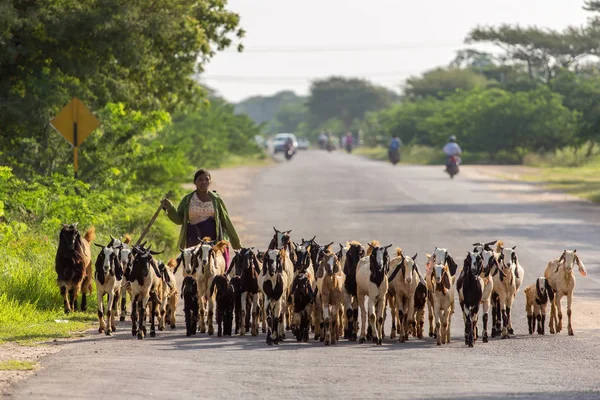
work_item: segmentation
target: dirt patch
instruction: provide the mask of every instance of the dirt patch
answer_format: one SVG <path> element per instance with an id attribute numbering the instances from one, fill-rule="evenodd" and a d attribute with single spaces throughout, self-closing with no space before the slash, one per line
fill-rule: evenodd
<path id="1" fill-rule="evenodd" d="M 58 340 L 49 345 L 22 345 L 14 343 L 4 343 L 0 344 L 0 362 L 12 360 L 40 363 L 42 357 L 60 351 L 59 341 Z M 28 371 L 0 371 L 0 398 L 8 394 L 10 386 L 26 378 L 35 373 L 35 369 Z"/>

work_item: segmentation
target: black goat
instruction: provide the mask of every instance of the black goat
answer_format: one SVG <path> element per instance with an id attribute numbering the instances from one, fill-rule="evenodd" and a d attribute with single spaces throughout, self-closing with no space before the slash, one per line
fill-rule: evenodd
<path id="1" fill-rule="evenodd" d="M 195 278 L 192 275 L 185 277 L 182 286 L 182 292 L 181 296 L 184 300 L 184 309 L 186 328 L 186 336 L 196 335 L 197 331 L 198 322 L 199 302 L 197 282 Z"/>
<path id="2" fill-rule="evenodd" d="M 218 275 L 214 277 L 210 290 L 210 295 L 212 296 L 216 287 L 217 292 L 216 297 L 217 310 L 216 311 L 216 320 L 218 327 L 218 336 L 221 337 L 222 335 L 231 336 L 234 310 L 235 306 L 235 289 L 233 285 L 231 285 L 225 275 Z"/>

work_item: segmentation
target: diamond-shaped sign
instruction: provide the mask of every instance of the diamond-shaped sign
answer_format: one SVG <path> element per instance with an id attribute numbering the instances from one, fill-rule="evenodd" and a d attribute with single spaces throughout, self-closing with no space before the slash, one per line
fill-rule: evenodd
<path id="1" fill-rule="evenodd" d="M 101 124 L 91 112 L 78 98 L 74 97 L 50 122 L 51 126 L 55 129 L 70 143 L 76 148 Z"/>

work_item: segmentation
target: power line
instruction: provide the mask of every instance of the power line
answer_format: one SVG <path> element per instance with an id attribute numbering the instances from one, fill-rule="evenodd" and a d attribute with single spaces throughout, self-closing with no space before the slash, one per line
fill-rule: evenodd
<path id="1" fill-rule="evenodd" d="M 341 76 L 361 78 L 376 78 L 380 77 L 399 78 L 405 77 L 415 72 L 403 71 L 397 71 L 393 72 L 360 73 L 346 74 L 328 74 L 316 76 L 245 76 L 223 75 L 200 75 L 199 79 L 217 81 L 244 82 L 268 83 L 271 82 L 277 83 L 282 82 L 294 82 L 296 81 L 300 83 L 310 80 L 325 79 L 332 76 Z"/>
<path id="2" fill-rule="evenodd" d="M 244 48 L 242 53 L 311 53 L 334 52 L 366 52 L 391 51 L 417 49 L 432 49 L 464 46 L 464 42 L 422 42 L 420 43 L 403 43 L 374 46 L 363 45 L 359 46 L 291 46 L 287 47 L 271 46 L 260 46 Z M 236 49 L 229 48 L 224 52 L 234 53 L 238 53 Z"/>

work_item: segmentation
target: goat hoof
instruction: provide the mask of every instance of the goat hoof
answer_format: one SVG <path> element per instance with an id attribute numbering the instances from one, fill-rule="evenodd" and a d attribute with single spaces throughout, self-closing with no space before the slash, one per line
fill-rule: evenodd
<path id="1" fill-rule="evenodd" d="M 116 332 L 116 327 L 111 327 L 111 332 Z"/>
<path id="2" fill-rule="evenodd" d="M 508 331 L 508 333 L 512 335 L 513 333 L 514 335 L 514 331 L 513 328 L 509 328 Z"/>
<path id="3" fill-rule="evenodd" d="M 188 337 L 192 335 L 192 333 L 188 331 L 187 333 L 186 331 L 186 336 L 188 336 Z"/>
<path id="4" fill-rule="evenodd" d="M 121 315 L 119 319 L 121 322 L 125 321 L 125 316 L 123 315 Z"/>
<path id="5" fill-rule="evenodd" d="M 144 337 L 143 333 L 142 332 L 138 332 L 137 336 L 138 340 L 142 340 Z"/>
<path id="6" fill-rule="evenodd" d="M 430 332 L 429 335 L 429 337 L 433 337 L 431 338 L 435 337 L 434 333 Z"/>
<path id="7" fill-rule="evenodd" d="M 102 328 L 99 328 L 98 331 L 100 334 L 105 332 L 106 331 Z"/>
<path id="8" fill-rule="evenodd" d="M 164 327 L 159 326 L 158 329 L 160 331 L 164 331 Z"/>
<path id="9" fill-rule="evenodd" d="M 150 337 L 155 337 L 156 336 L 156 332 L 155 331 L 151 331 L 150 333 Z"/>
<path id="10" fill-rule="evenodd" d="M 363 337 L 361 337 L 359 341 L 360 344 L 364 344 L 366 341 L 367 340 Z"/>
<path id="11" fill-rule="evenodd" d="M 482 340 L 483 343 L 488 343 L 488 337 L 486 336 L 484 336 Z"/>
<path id="12" fill-rule="evenodd" d="M 568 335 L 570 336 L 574 336 L 574 331 L 571 329 L 568 330 Z"/>
<path id="13" fill-rule="evenodd" d="M 112 336 L 112 334 L 111 330 L 107 330 L 105 334 L 107 336 Z"/>

